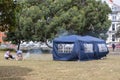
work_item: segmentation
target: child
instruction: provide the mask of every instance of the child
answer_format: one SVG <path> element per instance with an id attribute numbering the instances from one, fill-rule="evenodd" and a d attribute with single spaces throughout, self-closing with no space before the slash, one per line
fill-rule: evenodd
<path id="1" fill-rule="evenodd" d="M 22 51 L 20 50 L 18 50 L 16 54 L 17 54 L 17 58 L 15 59 L 19 60 L 23 60 Z"/>
<path id="2" fill-rule="evenodd" d="M 11 55 L 10 51 L 7 51 L 4 55 L 4 57 L 7 61 L 9 58 L 13 59 L 15 58 Z"/>

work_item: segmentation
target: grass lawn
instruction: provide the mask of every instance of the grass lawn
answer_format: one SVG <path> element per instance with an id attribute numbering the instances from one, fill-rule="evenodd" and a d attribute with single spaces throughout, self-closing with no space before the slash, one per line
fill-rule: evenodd
<path id="1" fill-rule="evenodd" d="M 4 52 L 0 51 L 0 80 L 120 80 L 120 55 L 108 55 L 106 59 L 101 60 L 83 61 L 53 61 L 52 59 L 52 55 L 50 54 L 32 55 L 29 56 L 29 57 L 22 61 L 10 60 L 4 60 L 3 56 L 4 54 Z M 37 56 L 37 59 L 34 57 Z"/>

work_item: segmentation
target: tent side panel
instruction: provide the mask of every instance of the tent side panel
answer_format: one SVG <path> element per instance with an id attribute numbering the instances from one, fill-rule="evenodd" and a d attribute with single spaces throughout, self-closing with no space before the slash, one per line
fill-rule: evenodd
<path id="1" fill-rule="evenodd" d="M 79 60 L 89 60 L 94 59 L 94 55 L 93 44 L 92 42 L 86 42 L 80 41 L 79 43 L 80 47 L 79 56 Z"/>
<path id="2" fill-rule="evenodd" d="M 106 56 L 109 52 L 109 50 L 105 42 L 101 42 L 97 43 L 93 43 L 95 44 L 95 58 L 98 59 L 99 59 Z"/>
<path id="3" fill-rule="evenodd" d="M 78 60 L 78 56 L 75 54 L 75 50 L 73 50 L 77 48 L 74 48 L 75 46 L 76 45 L 72 42 L 73 43 L 69 42 L 71 43 L 67 42 L 53 42 L 53 60 L 61 60 L 65 61 Z M 58 46 L 61 47 L 58 45 L 63 45 L 64 48 L 62 49 L 64 50 L 66 51 L 65 52 L 61 52 L 59 50 Z M 72 49 L 69 47 L 73 46 L 71 44 L 75 45 L 72 47 Z M 69 52 L 66 52 L 67 51 L 69 51 L 70 48 L 72 50 Z M 64 49 L 68 49 L 66 50 Z M 65 47 L 66 46 L 68 47 Z"/>

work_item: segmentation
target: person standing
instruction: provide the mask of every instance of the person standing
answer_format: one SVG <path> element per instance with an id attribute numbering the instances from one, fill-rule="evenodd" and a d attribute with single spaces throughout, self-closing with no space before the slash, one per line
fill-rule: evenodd
<path id="1" fill-rule="evenodd" d="M 113 51 L 114 51 L 116 46 L 115 45 L 113 42 L 112 47 Z"/>

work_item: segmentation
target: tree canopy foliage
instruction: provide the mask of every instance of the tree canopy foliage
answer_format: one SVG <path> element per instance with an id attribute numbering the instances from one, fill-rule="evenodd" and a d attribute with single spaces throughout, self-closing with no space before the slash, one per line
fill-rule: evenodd
<path id="1" fill-rule="evenodd" d="M 107 4 L 100 1 L 92 0 L 44 0 L 46 1 L 42 1 L 38 4 L 32 4 L 26 11 L 27 14 L 23 17 L 26 18 L 23 20 L 27 21 L 31 20 L 32 21 L 28 23 L 32 23 L 32 28 L 34 28 L 32 32 L 33 32 L 34 36 L 32 37 L 37 40 L 41 40 L 44 41 L 44 39 L 54 38 L 56 36 L 60 33 L 62 33 L 65 31 L 70 34 L 77 34 L 82 35 L 89 34 L 93 35 L 94 33 L 97 37 L 100 33 L 106 33 L 107 30 L 110 25 L 110 21 L 108 19 L 108 15 L 111 11 Z M 24 20 L 27 19 L 28 19 L 29 17 L 29 20 Z M 37 15 L 34 15 L 35 14 Z"/>
<path id="2" fill-rule="evenodd" d="M 20 16 L 16 18 L 19 19 L 18 22 L 14 21 L 19 25 L 17 25 L 15 30 L 13 31 L 9 31 L 7 35 L 9 36 L 7 40 L 9 40 L 13 41 L 18 39 L 25 41 L 33 40 L 34 41 L 46 41 L 47 39 L 51 39 L 58 35 L 62 33 L 73 34 L 85 35 L 87 34 L 97 36 L 101 33 L 106 33 L 110 25 L 110 21 L 108 19 L 108 15 L 111 11 L 107 4 L 106 3 L 102 3 L 101 0 L 22 0 L 25 2 L 23 3 L 19 3 L 19 6 L 23 6 L 21 7 L 15 6 L 18 7 L 16 10 L 18 9 L 17 16 L 19 15 Z M 15 35 L 14 36 L 13 40 L 12 39 L 13 36 L 11 35 Z M 15 36 L 19 36 L 19 38 L 17 37 Z"/>
<path id="3" fill-rule="evenodd" d="M 15 24 L 15 17 L 14 8 L 15 6 L 13 0 L 0 0 L 0 31 L 5 31 L 9 29 L 13 29 Z"/>

